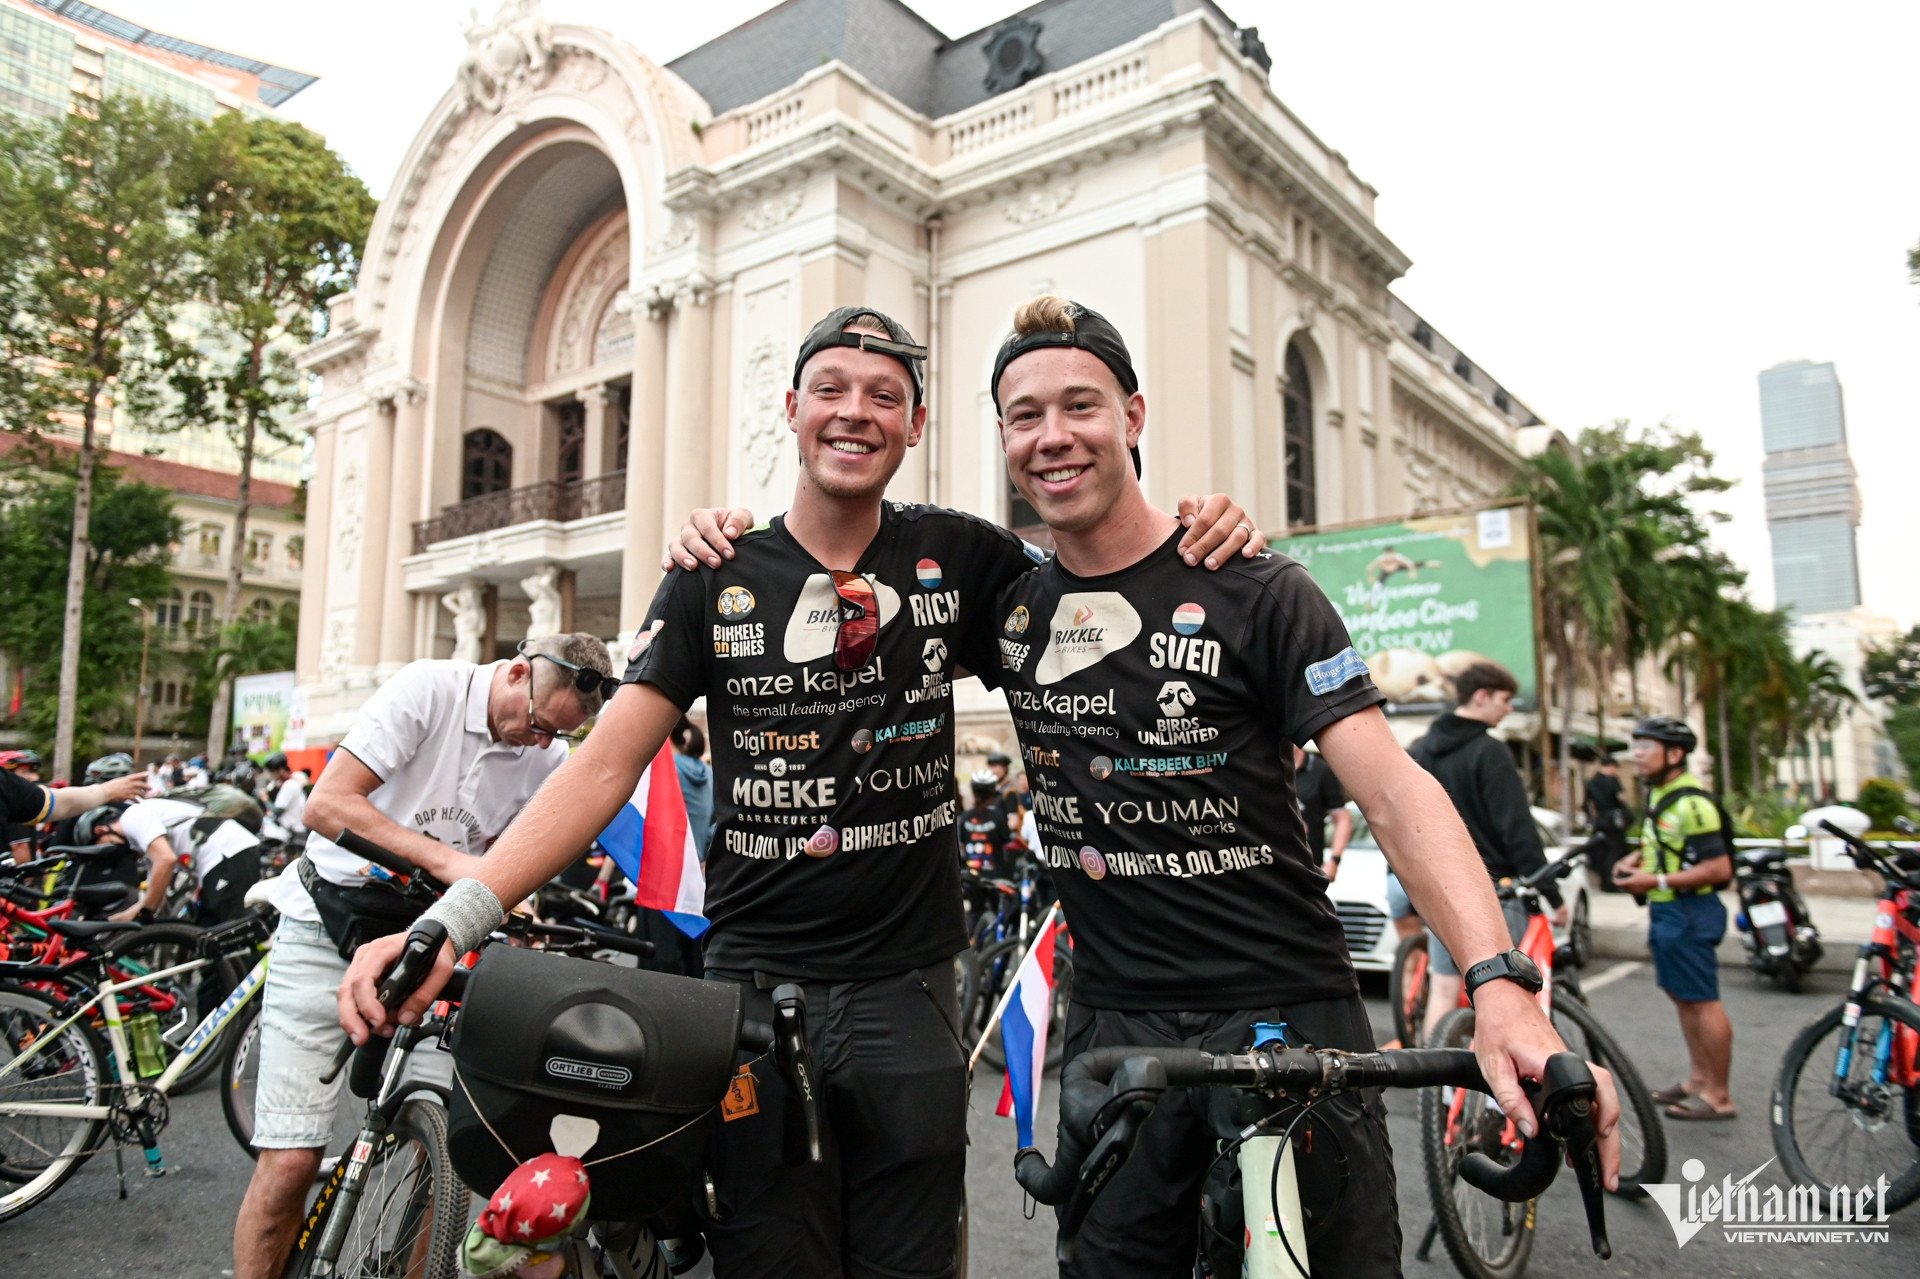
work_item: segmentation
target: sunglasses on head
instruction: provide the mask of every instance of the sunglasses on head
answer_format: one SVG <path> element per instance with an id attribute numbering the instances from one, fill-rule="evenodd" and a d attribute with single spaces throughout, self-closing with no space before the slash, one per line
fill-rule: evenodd
<path id="1" fill-rule="evenodd" d="M 837 671 L 851 672 L 863 669 L 872 659 L 877 643 L 880 621 L 877 597 L 872 582 L 856 573 L 834 570 L 831 575 L 839 610 L 834 649 L 834 664 Z"/>
<path id="2" fill-rule="evenodd" d="M 603 701 L 610 700 L 621 686 L 621 681 L 547 653 L 528 653 L 525 640 L 518 645 L 517 652 L 531 660 L 538 658 L 547 660 L 571 673 L 570 682 L 581 695 L 588 695 L 598 692 Z"/>

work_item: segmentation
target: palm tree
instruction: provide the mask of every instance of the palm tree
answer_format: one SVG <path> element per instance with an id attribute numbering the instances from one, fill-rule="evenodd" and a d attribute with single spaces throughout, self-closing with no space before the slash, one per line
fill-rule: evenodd
<path id="1" fill-rule="evenodd" d="M 1803 690 L 1801 710 L 1807 727 L 1813 788 L 1817 796 L 1825 797 L 1832 788 L 1820 762 L 1824 753 L 1821 748 L 1822 740 L 1831 743 L 1833 731 L 1844 717 L 1849 706 L 1858 706 L 1860 698 L 1847 684 L 1842 670 L 1833 657 L 1815 649 L 1798 660 L 1798 682 Z"/>

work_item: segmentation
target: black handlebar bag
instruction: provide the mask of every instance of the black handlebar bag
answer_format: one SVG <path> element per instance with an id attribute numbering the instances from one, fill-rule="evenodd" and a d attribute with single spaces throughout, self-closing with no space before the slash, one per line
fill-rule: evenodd
<path id="1" fill-rule="evenodd" d="M 709 1136 L 710 1119 L 730 1087 L 743 1014 L 738 987 L 500 945 L 486 947 L 467 983 L 451 1039 L 456 1074 L 449 1105 L 450 1147 L 455 1173 L 467 1184 L 486 1194 L 522 1162 L 555 1149 L 550 1130 L 556 1116 L 569 1115 L 596 1121 L 600 1132 L 581 1157 L 590 1177 L 594 1220 L 643 1220 L 685 1203 L 695 1183 Z"/>

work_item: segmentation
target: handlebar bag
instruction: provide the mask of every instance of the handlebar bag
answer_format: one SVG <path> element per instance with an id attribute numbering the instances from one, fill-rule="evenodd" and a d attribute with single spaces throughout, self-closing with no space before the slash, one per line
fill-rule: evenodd
<path id="1" fill-rule="evenodd" d="M 456 1175 L 478 1191 L 491 1192 L 520 1163 L 553 1149 L 550 1128 L 556 1116 L 571 1115 L 596 1121 L 599 1135 L 580 1157 L 588 1167 L 595 1220 L 642 1220 L 685 1202 L 695 1185 L 714 1113 L 730 1087 L 742 1020 L 742 996 L 738 987 L 496 944 L 485 949 L 467 983 L 451 1039 L 456 1077 L 449 1104 L 450 1149 Z"/>

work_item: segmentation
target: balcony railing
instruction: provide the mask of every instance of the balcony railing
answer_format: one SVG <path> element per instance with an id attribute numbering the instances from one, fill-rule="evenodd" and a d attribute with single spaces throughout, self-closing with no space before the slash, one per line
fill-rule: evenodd
<path id="1" fill-rule="evenodd" d="M 530 522 L 546 520 L 565 522 L 614 512 L 624 507 L 625 471 L 615 471 L 588 480 L 571 483 L 547 481 L 477 497 L 444 509 L 439 516 L 413 524 L 413 553 L 423 553 L 433 544 Z"/>

